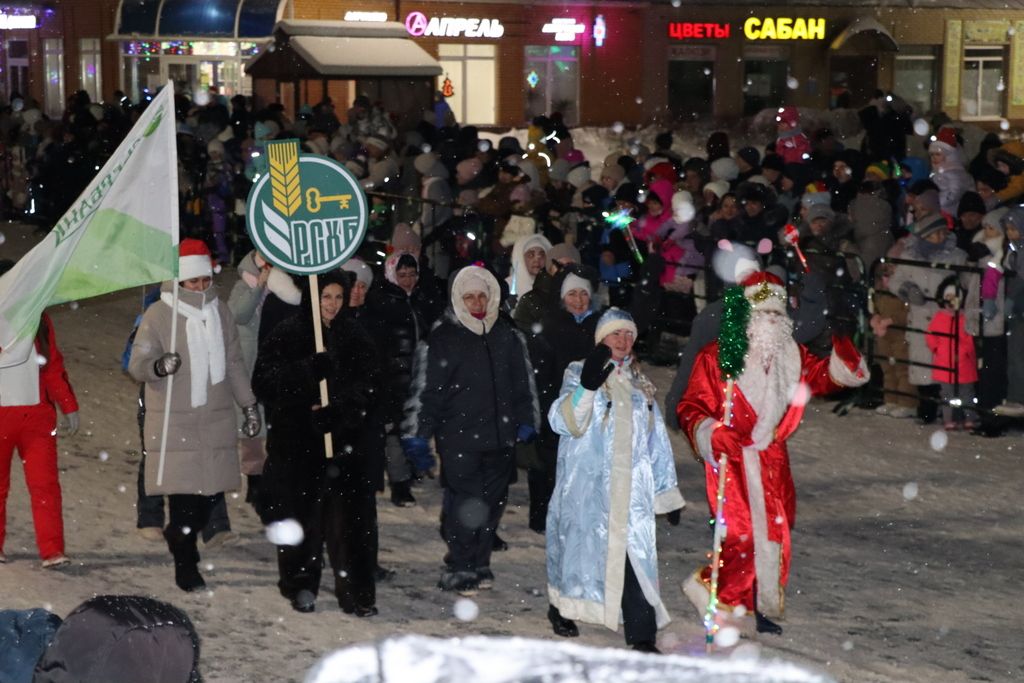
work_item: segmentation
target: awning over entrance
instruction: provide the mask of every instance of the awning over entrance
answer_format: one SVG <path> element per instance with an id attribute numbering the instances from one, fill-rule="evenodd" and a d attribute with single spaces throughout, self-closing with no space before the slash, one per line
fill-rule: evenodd
<path id="1" fill-rule="evenodd" d="M 873 36 L 878 48 L 884 50 L 898 51 L 899 47 L 895 39 L 887 29 L 873 17 L 864 16 L 855 19 L 834 39 L 830 46 L 832 50 L 839 50 L 852 38 L 861 34 Z"/>
<path id="2" fill-rule="evenodd" d="M 121 0 L 116 21 L 116 33 L 110 39 L 128 40 L 142 38 L 170 38 L 190 37 L 210 39 L 266 39 L 271 35 L 276 21 L 281 16 L 286 0 Z"/>
<path id="3" fill-rule="evenodd" d="M 442 74 L 442 69 L 436 60 L 410 39 L 404 25 L 394 22 L 301 21 L 288 20 L 279 22 L 274 28 L 274 44 L 250 60 L 246 66 L 246 73 L 255 78 L 267 78 L 285 81 L 297 78 L 326 78 L 339 79 L 432 77 Z"/>

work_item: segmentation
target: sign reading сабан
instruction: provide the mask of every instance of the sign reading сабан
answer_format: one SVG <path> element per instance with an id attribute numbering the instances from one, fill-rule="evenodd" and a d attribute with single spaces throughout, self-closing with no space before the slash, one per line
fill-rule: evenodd
<path id="1" fill-rule="evenodd" d="M 826 20 L 822 18 L 767 18 L 749 17 L 744 23 L 744 33 L 747 39 L 752 40 L 821 40 L 825 39 Z"/>
<path id="2" fill-rule="evenodd" d="M 267 261 L 289 272 L 301 275 L 318 274 L 337 268 L 355 253 L 366 234 L 368 213 L 366 198 L 358 182 L 346 167 L 327 157 L 299 153 L 299 140 L 285 140 L 267 143 L 268 171 L 252 186 L 247 201 L 247 228 L 254 245 Z"/>
<path id="3" fill-rule="evenodd" d="M 415 11 L 406 16 L 405 25 L 409 34 L 415 37 L 427 36 L 440 37 L 499 38 L 504 35 L 504 28 L 499 19 L 451 17 L 432 17 L 428 19 L 422 12 Z"/>

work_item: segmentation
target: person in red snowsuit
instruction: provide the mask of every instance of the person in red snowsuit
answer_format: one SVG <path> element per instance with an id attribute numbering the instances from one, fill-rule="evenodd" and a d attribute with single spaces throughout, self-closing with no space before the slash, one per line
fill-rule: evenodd
<path id="1" fill-rule="evenodd" d="M 66 434 L 77 432 L 79 421 L 77 400 L 64 367 L 63 358 L 57 346 L 52 321 L 43 313 L 35 342 L 35 352 L 22 364 L 0 368 L 0 563 L 7 560 L 2 551 L 6 529 L 6 501 L 10 486 L 11 463 L 15 449 L 24 465 L 25 477 L 30 496 L 37 546 L 45 568 L 54 568 L 68 564 L 64 543 L 61 489 L 58 476 L 56 438 L 58 421 L 55 406 L 66 418 Z"/>
<path id="2" fill-rule="evenodd" d="M 686 392 L 677 407 L 678 419 L 699 460 L 705 463 L 707 497 L 712 516 L 716 514 L 720 455 L 727 456 L 724 516 L 726 533 L 722 545 L 718 582 L 718 613 L 737 621 L 741 629 L 755 625 L 760 632 L 781 633 L 781 628 L 767 617 L 782 618 L 791 556 L 790 533 L 795 521 L 796 498 L 785 440 L 798 428 L 808 398 L 863 384 L 869 379 L 866 366 L 848 338 L 834 338 L 832 355 L 819 359 L 792 339 L 792 324 L 786 312 L 786 292 L 779 277 L 760 271 L 741 281 L 742 293 L 736 290 L 727 295 L 720 338 L 698 352 Z M 684 583 L 683 589 L 702 615 L 708 603 L 711 568 L 704 565 Z M 723 375 L 732 367 L 731 410 L 725 414 L 729 381 Z"/>

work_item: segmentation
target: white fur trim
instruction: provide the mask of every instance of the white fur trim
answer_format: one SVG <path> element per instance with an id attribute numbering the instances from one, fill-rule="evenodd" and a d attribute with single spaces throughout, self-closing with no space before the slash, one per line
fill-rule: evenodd
<path id="1" fill-rule="evenodd" d="M 574 406 L 571 395 L 564 400 L 562 406 L 562 412 L 568 429 L 571 435 L 576 438 L 582 437 L 589 425 L 591 419 L 596 392 L 584 389 L 580 398 Z"/>
<path id="2" fill-rule="evenodd" d="M 179 256 L 179 266 L 178 281 L 184 281 L 195 278 L 213 276 L 213 264 L 209 256 L 202 255 Z"/>
<path id="3" fill-rule="evenodd" d="M 622 595 L 624 590 L 625 566 L 627 560 L 629 528 L 629 506 L 632 488 L 632 453 L 633 449 L 632 384 L 622 371 L 614 371 L 604 385 L 612 406 L 612 451 L 608 513 L 608 538 L 605 573 L 604 612 L 604 625 L 612 630 L 617 629 L 620 619 Z"/>
<path id="4" fill-rule="evenodd" d="M 698 455 L 706 461 L 714 461 L 714 457 L 711 440 L 711 437 L 719 422 L 711 418 L 706 418 L 699 423 L 697 428 L 694 432 L 694 440 Z"/>
<path id="5" fill-rule="evenodd" d="M 833 351 L 830 356 L 829 365 L 829 374 L 835 383 L 841 386 L 848 387 L 858 387 L 867 383 L 870 379 L 870 372 L 863 357 L 859 358 L 858 370 L 855 372 L 850 370 L 844 361 Z"/>
<path id="6" fill-rule="evenodd" d="M 754 561 L 757 580 L 757 610 L 767 616 L 776 617 L 782 615 L 781 558 L 781 545 L 768 539 L 768 524 L 761 471 L 759 450 L 754 447 L 744 447 L 742 453 L 748 500 L 754 540 Z"/>
<path id="7" fill-rule="evenodd" d="M 744 295 L 751 304 L 752 310 L 773 311 L 777 311 L 783 313 L 787 313 L 787 294 L 785 289 L 775 284 L 766 283 L 771 295 L 761 301 L 755 301 L 753 297 L 764 287 L 764 284 L 758 284 L 753 286 L 749 286 L 744 289 Z"/>
<path id="8" fill-rule="evenodd" d="M 620 319 L 611 319 L 597 328 L 595 332 L 595 344 L 600 343 L 607 335 L 611 334 L 620 329 L 626 329 L 632 331 L 635 339 L 638 333 L 637 327 L 634 322 L 630 320 Z"/>
<path id="9" fill-rule="evenodd" d="M 654 508 L 655 514 L 665 514 L 672 511 L 684 509 L 686 505 L 685 499 L 677 487 L 673 487 L 655 495 Z"/>
<path id="10" fill-rule="evenodd" d="M 296 306 L 301 303 L 302 293 L 288 274 L 277 268 L 271 268 L 267 281 L 267 287 L 270 292 L 274 294 L 282 301 L 290 305 Z"/>

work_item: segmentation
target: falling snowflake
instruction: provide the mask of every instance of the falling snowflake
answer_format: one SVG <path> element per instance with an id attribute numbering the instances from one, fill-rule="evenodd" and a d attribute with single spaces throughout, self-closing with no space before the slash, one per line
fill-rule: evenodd
<path id="1" fill-rule="evenodd" d="M 930 447 L 935 451 L 940 452 L 944 450 L 948 444 L 948 434 L 943 430 L 937 430 L 931 434 L 929 441 L 930 443 Z"/>
<path id="2" fill-rule="evenodd" d="M 300 524 L 295 519 L 286 519 L 281 521 L 270 523 L 266 528 L 265 533 L 268 540 L 275 545 L 284 545 L 295 546 L 300 544 L 304 537 L 304 532 Z"/>
<path id="3" fill-rule="evenodd" d="M 616 134 L 622 134 L 624 130 L 625 126 L 622 122 L 616 121 L 612 126 L 612 131 Z"/>
<path id="4" fill-rule="evenodd" d="M 738 629 L 734 627 L 723 627 L 714 635 L 714 643 L 716 647 L 727 648 L 736 645 L 740 638 L 740 633 Z"/>
<path id="5" fill-rule="evenodd" d="M 914 133 L 919 136 L 925 136 L 929 134 L 930 128 L 929 124 L 924 118 L 919 118 L 914 121 L 913 126 Z"/>
<path id="6" fill-rule="evenodd" d="M 918 484 L 915 482 L 910 482 L 905 484 L 903 488 L 903 497 L 908 501 L 912 500 L 916 498 L 918 494 Z"/>

